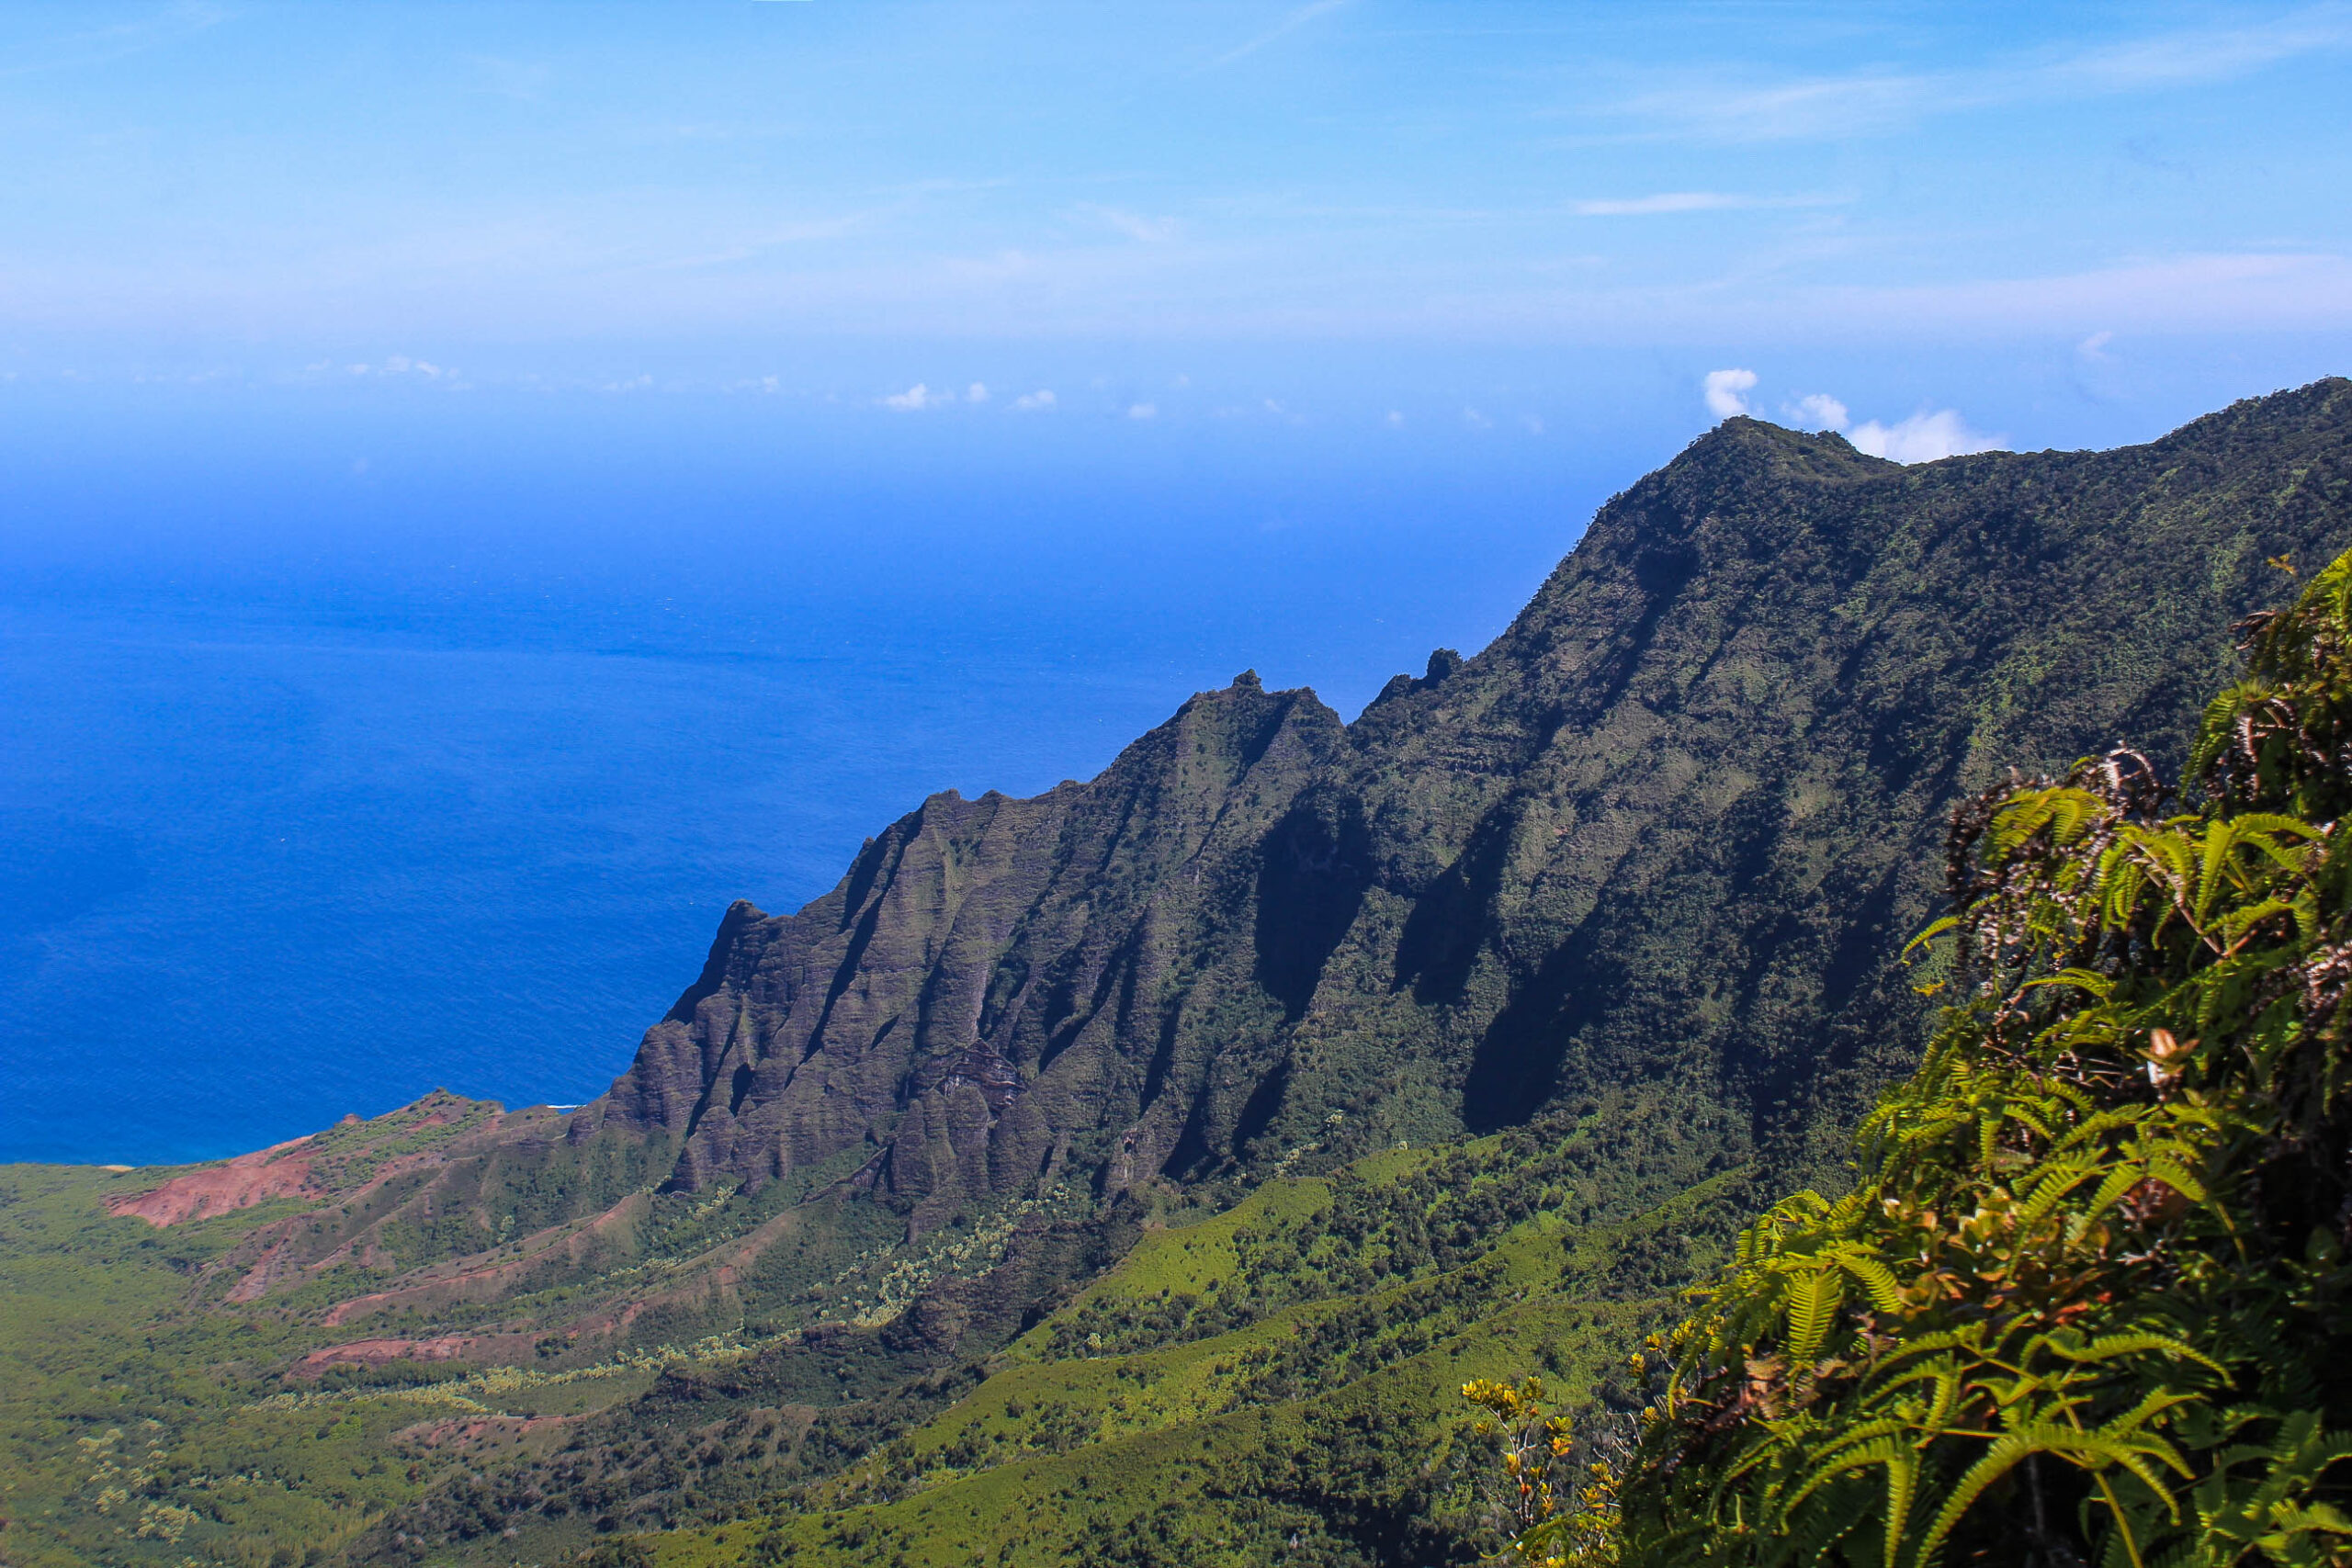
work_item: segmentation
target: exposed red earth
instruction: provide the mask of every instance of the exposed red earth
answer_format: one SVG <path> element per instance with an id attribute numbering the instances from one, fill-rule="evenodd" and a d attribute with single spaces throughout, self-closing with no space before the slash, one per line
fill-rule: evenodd
<path id="1" fill-rule="evenodd" d="M 277 1199 L 314 1194 L 312 1162 L 305 1146 L 314 1135 L 307 1134 L 267 1148 L 239 1156 L 222 1165 L 188 1172 L 143 1193 L 108 1197 L 105 1206 L 116 1215 L 134 1215 L 159 1228 L 246 1209 Z"/>
<path id="2" fill-rule="evenodd" d="M 425 1339 L 390 1337 L 356 1341 L 312 1351 L 300 1359 L 288 1374 L 296 1379 L 315 1379 L 331 1367 L 340 1365 L 376 1367 L 404 1359 L 425 1361 L 457 1359 L 464 1355 L 471 1341 L 468 1336 L 454 1334 Z"/>

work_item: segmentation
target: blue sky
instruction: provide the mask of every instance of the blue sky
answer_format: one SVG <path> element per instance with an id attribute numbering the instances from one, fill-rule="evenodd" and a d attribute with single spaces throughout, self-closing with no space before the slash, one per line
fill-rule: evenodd
<path id="1" fill-rule="evenodd" d="M 0 18 L 0 369 L 20 414 L 133 385 L 220 397 L 350 393 L 732 396 L 863 412 L 824 439 L 888 450 L 917 422 L 986 419 L 986 443 L 1052 443 L 1036 427 L 1091 420 L 1097 437 L 1151 422 L 1250 421 L 1271 448 L 1305 427 L 1364 433 L 1442 424 L 1450 439 L 1605 439 L 1636 428 L 1667 450 L 1726 408 L 1937 443 L 2094 444 L 2142 435 L 2233 397 L 2352 366 L 2352 6 L 1595 5 L 1396 0 L 1152 5 L 701 0 L 669 5 L 12 5 Z"/>

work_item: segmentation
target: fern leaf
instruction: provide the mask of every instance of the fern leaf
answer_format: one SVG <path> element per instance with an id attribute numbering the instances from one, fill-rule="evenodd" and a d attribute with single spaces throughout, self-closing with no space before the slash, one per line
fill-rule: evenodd
<path id="1" fill-rule="evenodd" d="M 1792 1364 L 1807 1364 L 1818 1359 L 1842 1299 L 1839 1273 L 1833 1268 L 1818 1268 L 1791 1280 L 1788 1299 L 1788 1352 Z"/>

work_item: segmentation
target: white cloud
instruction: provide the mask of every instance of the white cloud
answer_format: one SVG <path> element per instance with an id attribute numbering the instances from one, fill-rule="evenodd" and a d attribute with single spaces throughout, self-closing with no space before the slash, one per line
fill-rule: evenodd
<path id="1" fill-rule="evenodd" d="M 354 363 L 345 367 L 348 375 L 356 378 L 392 378 L 439 380 L 452 373 L 431 362 L 395 354 L 385 357 L 380 363 Z M 314 372 L 322 367 L 314 366 L 310 368 Z"/>
<path id="2" fill-rule="evenodd" d="M 1017 411 L 1031 412 L 1053 409 L 1057 401 L 1056 395 L 1051 389 L 1041 389 L 1014 398 L 1012 407 Z"/>
<path id="3" fill-rule="evenodd" d="M 1492 420 L 1476 408 L 1466 407 L 1462 412 L 1463 422 L 1469 427 L 1475 429 L 1488 429 L 1492 427 Z"/>
<path id="4" fill-rule="evenodd" d="M 966 393 L 967 400 L 976 404 L 988 402 L 989 396 L 989 389 L 984 383 L 976 381 L 970 385 Z"/>
<path id="5" fill-rule="evenodd" d="M 1821 430 L 1844 430 L 1849 423 L 1849 411 L 1842 401 L 1826 392 L 1804 395 L 1792 404 L 1784 405 L 1784 412 L 1797 427 Z"/>
<path id="6" fill-rule="evenodd" d="M 917 412 L 944 405 L 954 400 L 956 395 L 951 391 L 933 392 L 923 383 L 918 382 L 904 392 L 887 395 L 878 400 L 883 406 L 898 412 Z"/>
<path id="7" fill-rule="evenodd" d="M 1127 417 L 1134 420 L 1150 420 L 1157 417 L 1158 411 L 1155 404 L 1148 402 L 1138 402 L 1130 406 L 1127 412 Z"/>
<path id="8" fill-rule="evenodd" d="M 1391 428 L 1401 428 L 1406 422 L 1405 417 L 1400 412 L 1392 410 L 1385 416 L 1385 423 Z"/>
<path id="9" fill-rule="evenodd" d="M 1854 427 L 1846 434 L 1854 446 L 1864 453 L 1906 464 L 1924 462 L 1958 455 L 2004 449 L 2002 438 L 1970 430 L 1956 410 L 1920 412 L 1890 426 L 1873 420 Z"/>
<path id="10" fill-rule="evenodd" d="M 1542 434 L 1545 428 L 1544 423 L 1540 416 L 1527 415 L 1521 418 L 1521 425 L 1530 434 Z"/>
<path id="11" fill-rule="evenodd" d="M 1842 431 L 1854 447 L 1865 454 L 1907 464 L 2004 448 L 2004 439 L 1971 429 L 1957 410 L 1923 411 L 1891 425 L 1875 419 L 1854 424 L 1847 403 L 1831 394 L 1816 391 L 1782 405 L 1783 416 L 1799 428 Z M 1709 407 L 1719 414 L 1753 412 L 1747 399 L 1740 395 L 1753 389 L 1758 378 L 1749 371 L 1713 372 L 1706 380 Z"/>
<path id="12" fill-rule="evenodd" d="M 2076 346 L 2077 355 L 2087 360 L 2103 361 L 2109 357 L 2106 352 L 2107 346 L 2113 340 L 2115 333 L 2110 331 L 2102 331 L 2093 333 L 2082 340 Z"/>
<path id="13" fill-rule="evenodd" d="M 1719 420 L 1752 412 L 1752 407 L 1743 394 L 1756 387 L 1758 375 L 1750 369 L 1733 367 L 1709 371 L 1703 378 L 1703 395 L 1707 408 Z"/>

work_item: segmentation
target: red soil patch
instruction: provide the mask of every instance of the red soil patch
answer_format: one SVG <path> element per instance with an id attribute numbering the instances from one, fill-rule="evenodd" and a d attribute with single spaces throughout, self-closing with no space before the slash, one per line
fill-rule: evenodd
<path id="1" fill-rule="evenodd" d="M 335 1365 L 382 1366 L 400 1359 L 447 1360 L 460 1358 L 472 1342 L 466 1336 L 454 1334 L 424 1340 L 406 1338 L 373 1338 L 326 1348 L 308 1353 L 289 1370 L 288 1377 L 313 1380 Z"/>
<path id="2" fill-rule="evenodd" d="M 282 1236 L 268 1247 L 262 1257 L 228 1293 L 225 1300 L 230 1303 L 243 1304 L 260 1299 L 281 1272 L 279 1261 L 288 1243 Z"/>
<path id="3" fill-rule="evenodd" d="M 279 1198 L 309 1195 L 313 1191 L 311 1154 L 306 1150 L 296 1152 L 311 1135 L 238 1156 L 220 1166 L 197 1170 L 171 1179 L 143 1194 L 109 1196 L 105 1201 L 109 1212 L 118 1215 L 134 1215 L 159 1228 L 238 1211 Z"/>
<path id="4" fill-rule="evenodd" d="M 429 1269 L 413 1283 L 347 1299 L 330 1309 L 322 1321 L 328 1326 L 337 1326 L 400 1301 L 439 1301 L 462 1292 L 466 1286 L 520 1278 L 545 1262 L 560 1247 L 576 1262 L 588 1240 L 628 1221 L 642 1205 L 642 1195 L 628 1196 L 580 1229 L 560 1224 L 526 1238 L 526 1253 L 489 1265 L 442 1272 Z"/>

